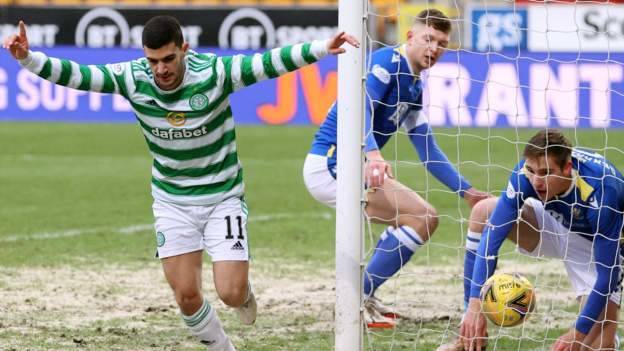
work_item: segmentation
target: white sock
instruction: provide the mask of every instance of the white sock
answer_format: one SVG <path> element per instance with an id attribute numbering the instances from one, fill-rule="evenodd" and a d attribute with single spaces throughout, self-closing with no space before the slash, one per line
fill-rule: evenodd
<path id="1" fill-rule="evenodd" d="M 198 311 L 191 316 L 182 315 L 182 319 L 189 328 L 192 335 L 196 336 L 200 341 L 202 343 L 208 346 L 208 350 L 213 351 L 235 351 L 235 349 L 227 335 L 225 333 L 221 323 L 215 310 L 211 307 L 205 298 L 202 305 Z"/>
<path id="2" fill-rule="evenodd" d="M 424 245 L 425 241 L 421 237 L 414 229 L 407 225 L 403 225 L 395 229 L 393 233 L 394 236 L 414 254 L 418 249 Z"/>
<path id="3" fill-rule="evenodd" d="M 474 232 L 470 230 L 467 231 L 466 249 L 473 251 L 477 251 L 482 234 L 483 233 L 475 232 Z"/>

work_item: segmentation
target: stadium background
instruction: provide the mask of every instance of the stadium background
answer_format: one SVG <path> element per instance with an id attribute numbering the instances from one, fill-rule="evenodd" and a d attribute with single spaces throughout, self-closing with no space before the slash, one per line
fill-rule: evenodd
<path id="1" fill-rule="evenodd" d="M 453 48 L 430 73 L 425 92 L 433 109 L 429 114 L 433 126 L 496 127 L 542 127 L 548 114 L 548 125 L 555 127 L 621 127 L 624 104 L 620 93 L 624 76 L 621 53 L 624 49 L 624 6 L 566 5 L 545 7 L 539 4 L 506 6 L 495 3 L 484 6 L 470 3 L 450 4 L 441 7 L 456 17 Z M 116 8 L 102 7 L 107 3 L 59 0 L 47 2 L 44 8 L 20 6 L 19 0 L 2 8 L 0 34 L 4 37 L 14 32 L 16 19 L 23 19 L 29 26 L 31 46 L 45 48 L 50 55 L 72 59 L 82 63 L 108 63 L 140 57 L 140 36 L 142 24 L 153 15 L 168 13 L 180 18 L 186 37 L 193 49 L 224 54 L 240 51 L 246 52 L 318 38 L 326 38 L 337 29 L 337 11 L 334 3 L 299 1 L 270 3 L 271 7 L 245 7 L 226 2 L 214 5 L 189 2 L 124 2 Z M 246 89 L 233 97 L 234 112 L 238 124 L 320 124 L 336 94 L 336 59 L 332 57 L 299 72 Z M 133 117 L 123 99 L 104 98 L 91 94 L 72 92 L 43 83 L 23 72 L 10 56 L 2 55 L 0 65 L 0 108 L 2 120 L 42 120 L 131 122 Z M 410 17 L 426 6 L 384 0 L 372 3 L 368 35 L 374 47 L 393 44 L 403 37 Z M 484 95 L 485 81 L 494 81 Z"/>
<path id="2" fill-rule="evenodd" d="M 149 192 L 150 159 L 128 106 L 121 98 L 76 92 L 46 83 L 22 70 L 4 50 L 0 57 L 0 302 L 0 350 L 63 350 L 74 348 L 101 350 L 199 350 L 177 318 L 172 298 L 153 255 L 154 242 Z M 498 194 L 526 139 L 536 127 L 565 127 L 575 143 L 605 153 L 619 165 L 624 164 L 623 99 L 624 5 L 574 2 L 547 5 L 541 2 L 436 2 L 436 6 L 454 17 L 453 47 L 429 74 L 425 89 L 428 113 L 441 147 L 475 186 Z M 240 327 L 231 311 L 217 304 L 227 329 L 241 350 L 330 350 L 332 343 L 334 213 L 311 200 L 302 183 L 301 167 L 316 126 L 321 123 L 336 94 L 336 59 L 331 57 L 295 73 L 250 87 L 232 96 L 241 160 L 244 166 L 251 217 L 253 275 L 258 289 L 261 317 L 255 328 Z M 139 41 L 142 23 L 155 14 L 171 14 L 178 18 L 193 49 L 221 54 L 246 53 L 301 41 L 327 37 L 337 29 L 337 2 L 318 0 L 228 1 L 208 0 L 143 0 L 121 1 L 93 0 L 0 0 L 0 37 L 15 33 L 17 20 L 26 20 L 31 47 L 82 63 L 111 63 L 142 56 Z M 386 148 L 386 158 L 393 160 L 399 179 L 423 194 L 444 216 L 436 237 L 381 295 L 396 302 L 410 317 L 395 331 L 368 334 L 368 349 L 429 350 L 453 334 L 461 308 L 460 281 L 464 224 L 469 209 L 426 173 L 404 138 Z M 534 320 L 531 337 L 520 337 L 518 329 L 500 340 L 499 349 L 531 349 L 548 343 L 573 320 L 575 305 L 568 300 L 562 266 L 523 261 L 508 246 L 506 261 L 519 264 L 534 279 L 556 289 L 561 298 L 550 300 L 548 288 L 541 293 L 549 301 Z M 395 0 L 372 1 L 367 32 L 373 48 L 397 43 L 412 15 L 432 4 Z M 205 292 L 216 302 L 208 269 L 204 270 Z M 539 331 L 542 316 L 555 316 L 555 327 Z M 368 246 L 376 240 L 367 234 Z"/>

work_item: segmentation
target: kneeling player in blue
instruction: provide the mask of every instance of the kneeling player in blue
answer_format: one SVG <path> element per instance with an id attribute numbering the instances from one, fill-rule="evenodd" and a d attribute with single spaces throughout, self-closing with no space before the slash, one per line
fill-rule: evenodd
<path id="1" fill-rule="evenodd" d="M 581 307 L 575 325 L 555 342 L 551 349 L 555 351 L 588 349 L 613 350 L 617 341 L 616 333 L 621 295 L 621 253 L 620 240 L 623 223 L 624 197 L 624 179 L 619 171 L 601 155 L 572 147 L 569 141 L 557 130 L 548 130 L 537 133 L 528 143 L 524 150 L 524 158 L 513 170 L 506 188 L 499 198 L 492 198 L 481 202 L 472 210 L 465 265 L 466 276 L 472 281 L 465 285 L 465 299 L 469 303 L 460 329 L 461 338 L 455 350 L 483 350 L 487 337 L 487 324 L 481 311 L 480 290 L 486 279 L 494 273 L 499 249 L 506 238 L 514 242 L 522 253 L 530 256 L 555 258 L 563 261 L 570 281 Z"/>
<path id="2" fill-rule="evenodd" d="M 375 291 L 388 279 L 393 276 L 432 235 L 438 224 L 438 216 L 435 208 L 416 193 L 393 178 L 390 166 L 382 157 L 380 150 L 401 127 L 405 129 L 422 162 L 431 173 L 454 192 L 463 197 L 470 206 L 487 197 L 485 193 L 475 190 L 456 170 L 436 143 L 426 117 L 422 112 L 422 98 L 421 73 L 436 63 L 448 45 L 451 21 L 439 10 L 425 10 L 418 15 L 413 26 L 407 35 L 406 43 L 397 47 L 384 48 L 376 51 L 369 57 L 371 70 L 366 79 L 367 96 L 366 113 L 367 135 L 365 151 L 367 160 L 365 174 L 368 188 L 366 214 L 373 222 L 391 225 L 382 234 L 364 274 L 364 291 L 366 319 L 370 327 L 392 327 L 395 321 L 385 316 L 395 316 L 392 310 L 382 304 L 375 296 Z M 323 204 L 334 207 L 336 199 L 337 123 L 337 108 L 335 103 L 316 135 L 304 166 L 304 179 L 306 186 L 313 197 Z"/>

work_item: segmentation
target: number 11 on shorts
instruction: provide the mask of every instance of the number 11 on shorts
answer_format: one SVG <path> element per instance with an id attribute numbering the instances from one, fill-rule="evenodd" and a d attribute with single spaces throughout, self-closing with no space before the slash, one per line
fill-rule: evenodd
<path id="1" fill-rule="evenodd" d="M 234 237 L 232 234 L 232 229 L 231 216 L 226 216 L 225 218 L 227 225 L 227 234 L 225 238 L 228 239 L 233 239 Z M 238 225 L 238 234 L 237 239 L 241 240 L 245 240 L 244 239 L 242 224 L 242 217 L 240 216 L 236 216 L 236 220 Z"/>

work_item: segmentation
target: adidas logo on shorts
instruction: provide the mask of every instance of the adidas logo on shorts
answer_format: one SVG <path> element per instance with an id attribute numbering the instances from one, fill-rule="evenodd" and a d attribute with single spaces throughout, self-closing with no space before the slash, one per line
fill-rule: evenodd
<path id="1" fill-rule="evenodd" d="M 240 241 L 237 241 L 231 248 L 231 250 L 244 250 L 244 248 Z"/>

